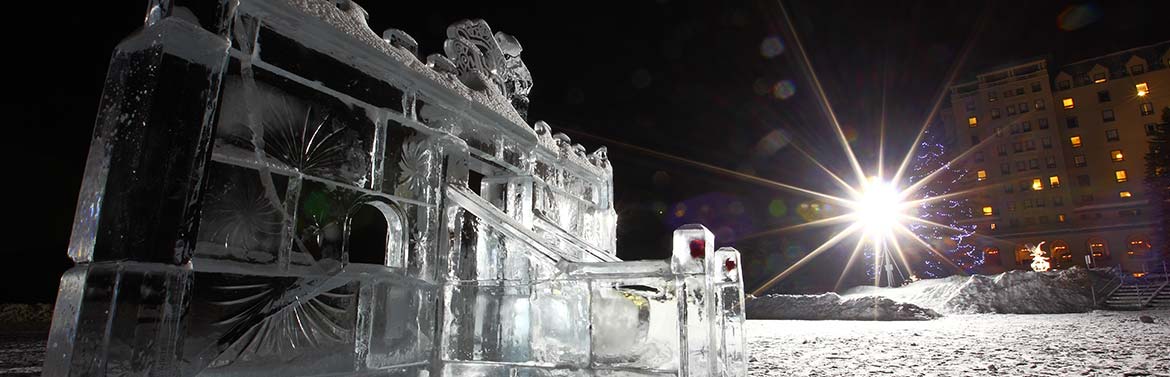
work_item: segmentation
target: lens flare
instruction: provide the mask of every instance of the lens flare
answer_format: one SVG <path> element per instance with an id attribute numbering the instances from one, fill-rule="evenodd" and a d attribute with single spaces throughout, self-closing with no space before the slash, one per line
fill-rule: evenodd
<path id="1" fill-rule="evenodd" d="M 860 195 L 856 198 L 853 213 L 856 223 L 860 224 L 863 230 L 868 234 L 880 235 L 889 234 L 895 226 L 899 225 L 904 212 L 904 205 L 901 200 L 901 196 L 894 184 L 877 177 L 871 177 L 862 190 Z"/>

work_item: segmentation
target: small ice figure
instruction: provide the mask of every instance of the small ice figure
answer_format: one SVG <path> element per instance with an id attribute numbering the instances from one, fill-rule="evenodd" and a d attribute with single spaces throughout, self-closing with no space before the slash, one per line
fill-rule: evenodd
<path id="1" fill-rule="evenodd" d="M 604 375 L 673 376 L 745 376 L 743 293 L 738 251 L 714 248 L 714 235 L 699 224 L 677 229 L 671 259 L 627 262 L 617 259 L 612 167 L 603 146 L 591 153 L 542 121 L 529 125 L 524 114 L 532 81 L 518 39 L 474 19 L 449 26 L 443 52 L 420 60 L 415 39 L 393 28 L 379 36 L 367 28 L 365 11 L 350 0 L 242 0 L 226 9 L 218 1 L 152 2 L 144 29 L 127 38 L 114 52 L 93 136 L 68 253 L 76 265 L 63 275 L 46 356 L 44 375 L 290 376 L 357 375 L 421 376 Z"/>

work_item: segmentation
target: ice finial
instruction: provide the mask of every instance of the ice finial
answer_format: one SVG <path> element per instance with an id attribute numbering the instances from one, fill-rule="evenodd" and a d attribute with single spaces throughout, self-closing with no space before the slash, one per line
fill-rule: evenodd
<path id="1" fill-rule="evenodd" d="M 382 35 L 383 39 L 393 46 L 409 51 L 413 55 L 417 58 L 418 56 L 418 44 L 415 39 L 405 32 L 398 29 L 391 28 L 385 30 Z"/>
<path id="2" fill-rule="evenodd" d="M 556 140 L 558 146 L 564 148 L 568 148 L 571 144 L 571 138 L 567 135 L 563 133 L 557 133 L 553 135 L 554 140 Z"/>
<path id="3" fill-rule="evenodd" d="M 586 149 L 583 145 L 579 144 L 576 144 L 572 145 L 572 150 L 574 155 L 583 160 L 587 159 L 586 150 Z"/>
<path id="4" fill-rule="evenodd" d="M 458 71 L 455 65 L 451 60 L 444 56 L 436 53 L 437 54 L 432 54 L 427 57 L 427 66 L 430 67 L 436 71 L 441 73 L 454 75 L 458 75 Z"/>
<path id="5" fill-rule="evenodd" d="M 458 77 L 465 85 L 474 90 L 488 91 L 490 86 L 495 86 L 503 96 L 507 98 L 523 119 L 527 119 L 528 94 L 532 86 L 531 74 L 519 56 L 523 49 L 516 38 L 502 32 L 493 34 L 487 23 L 482 20 L 465 20 L 454 23 L 447 28 L 447 39 L 444 43 L 444 51 L 456 68 Z"/>
<path id="6" fill-rule="evenodd" d="M 528 96 L 533 84 L 531 75 L 525 64 L 520 57 L 523 48 L 515 37 L 502 32 L 496 32 L 495 38 L 503 54 L 505 66 L 500 76 L 505 95 L 509 98 L 513 106 L 526 120 L 529 101 Z"/>
<path id="7" fill-rule="evenodd" d="M 604 168 L 608 168 L 610 166 L 607 154 L 607 147 L 604 146 L 600 147 L 589 155 L 589 161 L 594 165 L 598 167 Z"/>
<path id="8" fill-rule="evenodd" d="M 352 0 L 333 0 L 334 5 L 341 11 L 352 18 L 359 24 L 368 28 L 368 13 L 362 7 Z"/>
<path id="9" fill-rule="evenodd" d="M 448 58 L 453 61 L 458 71 L 459 79 L 470 88 L 477 90 L 486 90 L 489 84 L 501 85 L 499 77 L 501 71 L 505 65 L 503 54 L 489 26 L 482 20 L 463 20 L 450 25 L 447 30 L 447 39 L 444 44 L 444 50 Z"/>
<path id="10" fill-rule="evenodd" d="M 537 135 L 551 135 L 551 128 L 546 122 L 542 121 L 537 121 L 533 126 L 534 130 Z"/>

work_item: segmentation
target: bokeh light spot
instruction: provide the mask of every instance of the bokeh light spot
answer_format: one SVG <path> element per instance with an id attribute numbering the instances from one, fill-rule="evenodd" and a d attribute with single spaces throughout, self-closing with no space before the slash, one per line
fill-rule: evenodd
<path id="1" fill-rule="evenodd" d="M 767 58 L 773 58 L 782 54 L 785 49 L 784 45 L 778 36 L 769 36 L 762 41 L 760 48 L 761 55 Z"/>
<path id="2" fill-rule="evenodd" d="M 773 96 L 778 99 L 785 100 L 795 95 L 796 91 L 796 87 L 791 80 L 786 79 L 782 80 L 773 86 L 772 91 Z"/>
<path id="3" fill-rule="evenodd" d="M 728 205 L 728 213 L 735 215 L 739 215 L 743 214 L 745 209 L 743 203 L 739 201 L 734 201 Z"/>
<path id="4" fill-rule="evenodd" d="M 783 200 L 779 199 L 773 199 L 768 206 L 768 211 L 771 216 L 776 217 L 782 217 L 787 215 L 788 209 L 786 204 Z"/>
<path id="5" fill-rule="evenodd" d="M 1072 31 L 1080 29 L 1093 23 L 1102 18 L 1102 12 L 1096 4 L 1088 3 L 1086 4 L 1072 5 L 1065 8 L 1058 16 L 1058 26 L 1061 30 L 1068 31 Z"/>
<path id="6" fill-rule="evenodd" d="M 637 69 L 632 75 L 631 81 L 634 87 L 640 89 L 645 88 L 649 86 L 652 80 L 650 73 L 644 69 Z"/>
<path id="7" fill-rule="evenodd" d="M 652 203 L 652 208 L 655 214 L 660 215 L 664 215 L 668 209 L 667 205 L 664 203 L 660 201 L 656 201 Z"/>
<path id="8" fill-rule="evenodd" d="M 845 138 L 850 143 L 855 143 L 858 139 L 858 132 L 855 127 L 850 127 L 846 126 L 843 130 Z"/>
<path id="9" fill-rule="evenodd" d="M 674 213 L 675 217 L 681 218 L 682 217 L 686 215 L 687 210 L 687 206 L 682 203 L 678 203 L 680 204 L 676 205 Z"/>
<path id="10" fill-rule="evenodd" d="M 762 78 L 757 78 L 753 83 L 752 87 L 753 91 L 756 95 L 768 95 L 771 91 L 771 86 L 768 81 Z"/>

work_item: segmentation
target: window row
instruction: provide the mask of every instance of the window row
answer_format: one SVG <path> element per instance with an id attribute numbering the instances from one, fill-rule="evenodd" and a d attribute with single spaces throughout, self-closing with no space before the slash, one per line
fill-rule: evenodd
<path id="1" fill-rule="evenodd" d="M 1026 160 L 1018 160 L 1014 162 L 1015 170 L 1017 172 L 1028 170 L 1036 170 L 1040 169 L 1040 164 L 1039 159 L 1030 159 Z M 1011 169 L 1012 165 L 1006 162 L 1000 163 L 1000 174 L 1006 176 L 1012 173 Z M 1053 156 L 1045 156 L 1045 168 L 1057 168 L 1056 158 Z M 986 180 L 986 170 L 979 170 L 977 176 L 978 180 Z"/>
<path id="2" fill-rule="evenodd" d="M 1114 181 L 1118 183 L 1123 183 L 1128 181 L 1128 177 L 1127 170 L 1124 169 L 1114 170 L 1113 177 Z M 1077 186 L 1082 187 L 1087 187 L 1091 186 L 1091 180 L 1090 176 L 1085 174 L 1077 175 Z"/>
<path id="3" fill-rule="evenodd" d="M 1025 91 L 1024 87 L 1018 87 L 1014 89 L 1008 90 L 1002 92 L 1004 98 L 1009 98 L 1016 95 L 1024 95 Z M 988 102 L 993 102 L 998 100 L 999 98 L 998 92 L 994 91 L 988 91 Z M 1032 82 L 1031 85 L 1031 92 L 1035 93 L 1042 91 L 1042 86 L 1040 82 Z"/>
<path id="4" fill-rule="evenodd" d="M 1077 77 L 1077 81 L 1082 85 L 1106 83 L 1109 79 L 1107 73 L 1103 72 L 1099 72 L 1092 75 L 1091 77 L 1087 74 L 1083 74 Z M 1056 83 L 1057 90 L 1066 90 L 1071 88 L 1071 81 L 1067 80 L 1061 80 Z M 1144 65 L 1136 65 L 1130 67 L 1130 74 L 1133 75 L 1144 73 Z"/>
<path id="5" fill-rule="evenodd" d="M 1121 162 L 1125 161 L 1125 155 L 1122 150 L 1118 149 L 1109 151 L 1109 157 L 1112 162 Z M 1082 154 L 1075 154 L 1073 157 L 1074 167 L 1083 167 L 1087 166 L 1086 156 Z"/>
<path id="6" fill-rule="evenodd" d="M 1105 131 L 1106 140 L 1109 142 L 1115 142 L 1120 140 L 1119 129 L 1109 129 Z M 1083 144 L 1081 135 L 1074 135 L 1069 137 L 1070 146 L 1073 148 L 1080 148 Z"/>
<path id="7" fill-rule="evenodd" d="M 1148 83 L 1143 82 L 1135 84 L 1134 92 L 1137 97 L 1145 97 L 1151 92 Z M 1098 103 L 1111 102 L 1111 93 L 1107 90 L 1097 91 Z M 1071 109 L 1075 108 L 1075 100 L 1071 97 L 1065 97 L 1061 99 L 1061 104 L 1064 109 Z"/>

